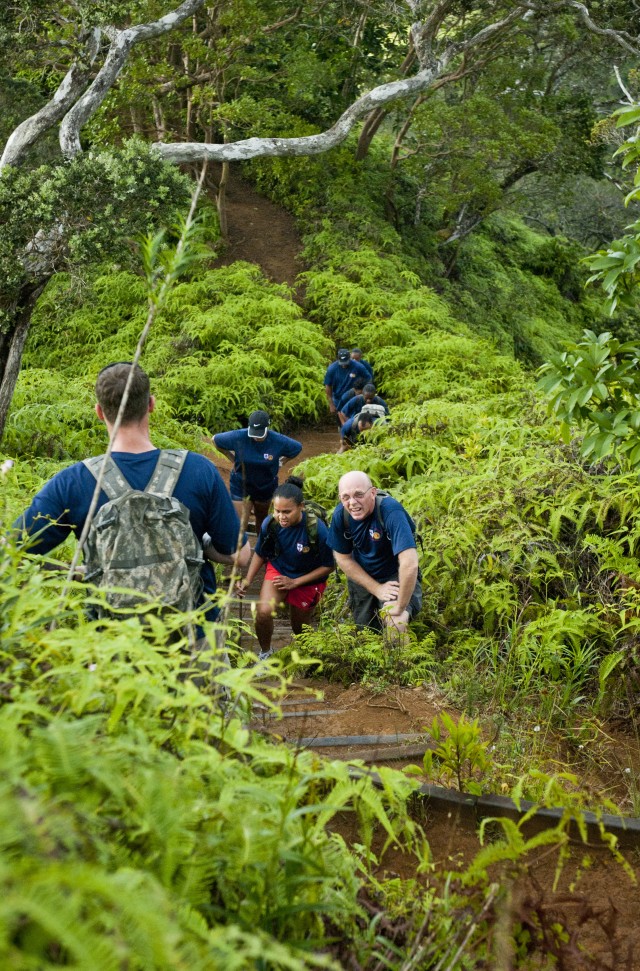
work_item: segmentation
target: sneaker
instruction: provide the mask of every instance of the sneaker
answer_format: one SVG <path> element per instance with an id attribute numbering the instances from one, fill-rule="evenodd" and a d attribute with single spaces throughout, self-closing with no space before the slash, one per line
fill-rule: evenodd
<path id="1" fill-rule="evenodd" d="M 270 649 L 266 651 L 260 651 L 258 655 L 258 661 L 264 661 L 270 658 L 274 653 L 274 649 Z"/>

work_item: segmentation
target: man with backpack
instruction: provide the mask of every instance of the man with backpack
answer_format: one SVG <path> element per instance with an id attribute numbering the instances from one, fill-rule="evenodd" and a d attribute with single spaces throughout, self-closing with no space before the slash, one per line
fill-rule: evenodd
<path id="1" fill-rule="evenodd" d="M 375 418 L 386 418 L 389 414 L 389 409 L 385 400 L 377 395 L 375 385 L 368 383 L 363 388 L 361 393 L 354 396 L 348 401 L 344 405 L 341 410 L 346 420 L 365 410 Z"/>
<path id="2" fill-rule="evenodd" d="M 366 472 L 352 471 L 341 477 L 339 484 L 339 502 L 332 516 L 328 544 L 333 550 L 337 565 L 347 576 L 350 609 L 356 626 L 380 631 L 384 627 L 394 638 L 404 634 L 410 621 L 421 609 L 422 597 L 414 523 L 399 501 L 374 487 Z"/>
<path id="3" fill-rule="evenodd" d="M 341 431 L 342 443 L 336 454 L 341 454 L 358 445 L 362 434 L 368 432 L 373 426 L 377 419 L 373 416 L 365 412 L 361 412 L 348 419 L 342 427 Z"/>
<path id="4" fill-rule="evenodd" d="M 351 359 L 350 351 L 345 348 L 340 348 L 337 353 L 337 359 L 327 367 L 324 378 L 325 392 L 331 414 L 336 414 L 338 423 L 342 423 L 339 416 L 338 407 L 343 397 L 354 385 L 358 378 L 362 378 L 366 382 L 370 380 L 369 371 L 359 362 Z"/>
<path id="5" fill-rule="evenodd" d="M 210 461 L 197 453 L 176 449 L 158 450 L 149 439 L 149 416 L 156 406 L 147 374 L 136 366 L 119 428 L 114 427 L 132 365 L 122 361 L 103 368 L 96 381 L 96 413 L 107 429 L 112 449 L 103 472 L 103 456 L 79 462 L 58 472 L 37 494 L 13 527 L 29 537 L 29 551 L 45 555 L 62 543 L 72 531 L 79 539 L 85 528 L 97 480 L 101 476 L 101 490 L 83 551 L 88 580 L 99 586 L 127 588 L 132 593 L 108 594 L 108 604 L 116 612 L 131 609 L 149 596 L 157 597 L 164 607 L 187 611 L 204 603 L 216 590 L 215 572 L 210 562 L 203 557 L 202 542 L 210 543 L 216 561 L 247 566 L 251 551 L 245 536 L 239 541 L 240 523 L 220 475 Z M 209 605 L 205 615 L 209 621 L 215 619 L 218 609 Z M 195 650 L 206 648 L 206 642 L 200 637 Z"/>

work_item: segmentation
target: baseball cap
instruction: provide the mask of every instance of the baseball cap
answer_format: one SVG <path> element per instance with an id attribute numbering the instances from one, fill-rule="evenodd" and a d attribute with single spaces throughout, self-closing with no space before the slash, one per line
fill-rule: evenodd
<path id="1" fill-rule="evenodd" d="M 337 358 L 338 362 L 343 363 L 348 363 L 351 359 L 349 350 L 345 348 L 340 348 L 337 353 Z"/>
<path id="2" fill-rule="evenodd" d="M 262 410 L 258 410 L 251 413 L 249 417 L 248 432 L 248 436 L 252 438 L 263 438 L 270 424 L 270 418 L 267 412 Z"/>

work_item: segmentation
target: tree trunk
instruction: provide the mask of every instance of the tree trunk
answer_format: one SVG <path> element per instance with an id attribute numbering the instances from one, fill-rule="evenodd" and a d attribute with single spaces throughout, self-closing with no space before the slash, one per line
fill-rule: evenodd
<path id="1" fill-rule="evenodd" d="M 356 160 L 361 161 L 366 157 L 373 139 L 390 110 L 385 107 L 375 108 L 366 118 L 358 141 L 356 152 Z M 416 61 L 416 53 L 412 44 L 399 70 L 399 76 L 402 77 L 406 76 L 408 72 Z"/>
<path id="2" fill-rule="evenodd" d="M 166 128 L 164 116 L 159 100 L 155 97 L 153 97 L 152 101 L 156 138 L 159 141 L 163 141 L 166 134 Z"/>
<path id="3" fill-rule="evenodd" d="M 23 352 L 28 334 L 31 318 L 36 303 L 48 281 L 48 278 L 25 286 L 16 304 L 13 324 L 8 331 L 0 335 L 0 442 L 2 439 L 4 430 L 21 365 Z"/>
<path id="4" fill-rule="evenodd" d="M 222 239 L 226 242 L 228 239 L 228 228 L 226 198 L 226 189 L 228 184 L 230 171 L 230 164 L 226 161 L 222 163 L 221 175 L 216 194 L 216 204 L 218 215 L 220 232 Z"/>

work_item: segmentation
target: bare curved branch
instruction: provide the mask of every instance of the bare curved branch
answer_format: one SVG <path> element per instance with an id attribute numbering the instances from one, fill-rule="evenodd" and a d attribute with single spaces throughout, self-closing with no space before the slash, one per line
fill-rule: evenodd
<path id="1" fill-rule="evenodd" d="M 50 101 L 36 113 L 23 121 L 14 129 L 6 143 L 0 162 L 0 171 L 8 165 L 18 165 L 28 150 L 42 135 L 65 115 L 73 105 L 86 87 L 90 74 L 90 68 L 98 53 L 100 42 L 100 29 L 94 28 L 87 46 L 87 62 L 75 62 L 69 69 Z"/>
<path id="2" fill-rule="evenodd" d="M 422 67 L 414 76 L 380 85 L 361 96 L 344 112 L 333 126 L 324 132 L 309 136 L 285 138 L 251 138 L 226 144 L 194 143 L 171 144 L 157 143 L 156 147 L 164 159 L 174 164 L 192 162 L 205 159 L 215 161 L 240 161 L 264 156 L 291 157 L 321 154 L 336 147 L 344 141 L 356 123 L 373 110 L 377 110 L 395 100 L 414 97 L 428 90 L 439 79 L 454 56 L 475 46 L 480 46 L 488 42 L 526 12 L 526 6 L 518 6 L 501 20 L 487 26 L 463 43 L 452 44 L 437 58 L 430 55 L 431 65 Z M 442 15 L 447 4 L 443 2 L 439 6 Z M 423 36 L 419 43 L 430 44 Z"/>
<path id="3" fill-rule="evenodd" d="M 100 106 L 125 65 L 132 47 L 137 43 L 148 41 L 171 31 L 186 19 L 190 17 L 204 4 L 205 0 L 186 0 L 180 6 L 155 22 L 138 25 L 121 30 L 110 29 L 106 31 L 112 38 L 110 49 L 103 65 L 90 86 L 65 116 L 60 127 L 60 143 L 63 155 L 70 159 L 81 152 L 80 133 L 81 129 Z"/>
<path id="4" fill-rule="evenodd" d="M 332 127 L 322 133 L 299 137 L 256 137 L 225 144 L 195 143 L 156 144 L 156 149 L 166 161 L 177 164 L 206 159 L 214 161 L 239 161 L 268 156 L 289 157 L 322 154 L 342 143 L 357 122 L 371 111 L 395 100 L 409 98 L 429 89 L 445 69 L 453 52 L 447 51 L 433 68 L 422 70 L 412 77 L 377 86 L 356 100 L 340 117 Z"/>

